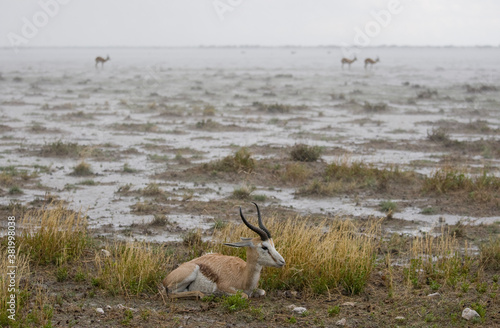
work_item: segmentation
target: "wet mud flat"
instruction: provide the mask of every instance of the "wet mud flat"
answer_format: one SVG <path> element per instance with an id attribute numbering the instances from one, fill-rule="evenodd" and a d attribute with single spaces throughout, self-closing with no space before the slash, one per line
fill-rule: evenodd
<path id="1" fill-rule="evenodd" d="M 369 71 L 353 65 L 352 70 L 341 70 L 337 49 L 116 49 L 102 71 L 94 68 L 95 49 L 28 50 L 15 58 L 0 50 L 0 217 L 21 217 L 31 209 L 58 207 L 60 203 L 87 214 L 91 242 L 72 260 L 60 263 L 31 258 L 31 268 L 19 283 L 28 301 L 21 310 L 33 325 L 76 326 L 233 327 L 333 326 L 344 317 L 351 327 L 411 326 L 493 326 L 499 324 L 498 282 L 499 188 L 500 135 L 498 49 L 376 49 L 382 61 Z M 381 221 L 381 229 L 374 252 L 376 260 L 362 292 L 353 296 L 339 284 L 318 293 L 293 287 L 269 288 L 266 298 L 251 300 L 244 308 L 229 304 L 226 299 L 208 298 L 202 301 L 170 301 L 155 284 L 180 263 L 215 249 L 211 240 L 216 230 L 239 221 L 237 207 L 241 206 L 253 221 L 256 212 L 250 202 L 258 202 L 265 219 L 306 221 L 311 227 L 327 221 L 333 226 L 346 218 L 361 226 L 352 231 L 358 237 L 371 236 L 362 225 Z M 130 294 L 137 283 L 133 280 L 117 289 L 101 282 L 107 275 L 101 268 L 104 248 L 113 252 L 110 264 L 124 257 L 114 240 L 133 241 L 131 248 L 163 256 L 150 289 Z M 408 271 L 421 254 L 411 248 L 416 236 L 452 238 L 460 260 L 453 265 L 459 276 L 438 269 L 411 276 Z M 479 310 L 481 317 L 469 323 L 459 316 L 466 306 Z M 301 316 L 290 311 L 290 305 L 308 308 Z M 485 241 L 489 241 L 490 257 L 483 258 Z M 281 253 L 283 238 L 274 240 Z M 269 286 L 269 280 L 261 279 L 261 286 Z M 146 245 L 136 240 L 157 241 Z M 293 268 L 300 264 L 287 262 Z"/>
<path id="2" fill-rule="evenodd" d="M 336 50 L 320 49 L 194 49 L 139 50 L 119 49 L 102 70 L 92 66 L 93 50 L 28 50 L 16 60 L 4 49 L 5 64 L 1 67 L 0 124 L 0 154 L 2 206 L 35 206 L 48 200 L 62 200 L 88 213 L 90 225 L 98 232 L 160 241 L 178 240 L 180 235 L 192 229 L 208 230 L 219 220 L 237 220 L 237 206 L 256 200 L 267 213 L 298 213 L 305 216 L 366 218 L 389 216 L 395 231 L 408 232 L 428 231 L 435 225 L 460 222 L 491 223 L 499 220 L 498 187 L 500 148 L 499 84 L 494 49 L 420 49 L 420 53 L 431 58 L 424 62 L 419 54 L 403 49 L 377 49 L 384 57 L 373 69 L 365 70 L 360 67 L 342 70 L 338 63 Z M 445 172 L 473 177 L 488 176 L 490 189 L 467 191 L 432 189 L 425 178 Z M 321 150 L 316 160 L 308 161 L 294 159 L 291 153 L 298 144 Z M 253 167 L 216 167 L 224 158 L 234 158 L 241 150 Z M 160 228 L 149 224 L 163 214 L 170 224 Z M 361 167 L 357 174 L 332 168 Z M 477 66 L 473 56 L 484 56 L 483 66 Z"/>

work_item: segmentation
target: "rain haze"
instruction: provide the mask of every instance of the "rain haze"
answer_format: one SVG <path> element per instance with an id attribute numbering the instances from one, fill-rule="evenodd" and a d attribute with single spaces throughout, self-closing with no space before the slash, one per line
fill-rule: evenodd
<path id="1" fill-rule="evenodd" d="M 500 327 L 499 277 L 500 257 L 500 0 L 195 0 L 0 0 L 0 276 L 0 308 L 0 327 L 355 327 Z"/>
<path id="2" fill-rule="evenodd" d="M 500 2 L 492 0 L 470 1 L 466 0 L 418 1 L 405 0 L 393 1 L 386 0 L 326 1 L 277 0 L 273 1 L 257 0 L 248 1 L 244 0 L 162 1 L 139 1 L 123 0 L 99 1 L 95 0 L 81 1 L 59 1 L 56 9 L 51 1 L 5 1 L 0 2 L 0 46 L 10 46 L 11 42 L 7 36 L 9 32 L 22 36 L 22 29 L 26 19 L 32 23 L 35 15 L 41 26 L 36 36 L 28 39 L 28 46 L 95 46 L 104 47 L 127 46 L 187 46 L 210 45 L 262 45 L 267 46 L 296 45 L 307 46 L 352 44 L 358 30 L 364 31 L 368 24 L 375 36 L 370 40 L 370 45 L 453 45 L 458 46 L 499 45 L 500 22 L 497 15 L 500 10 Z M 382 22 L 381 31 L 370 25 L 370 21 L 378 20 L 374 17 L 379 15 Z M 51 12 L 47 20 L 37 15 L 46 6 Z"/>

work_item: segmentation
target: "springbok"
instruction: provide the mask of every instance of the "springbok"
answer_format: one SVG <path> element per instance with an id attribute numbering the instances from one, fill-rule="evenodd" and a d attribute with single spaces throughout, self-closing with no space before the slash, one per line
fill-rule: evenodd
<path id="1" fill-rule="evenodd" d="M 367 66 L 370 65 L 373 67 L 374 64 L 380 61 L 378 56 L 376 59 L 377 60 L 374 60 L 370 58 L 366 58 L 365 61 L 365 69 L 367 69 Z"/>
<path id="2" fill-rule="evenodd" d="M 265 296 L 265 291 L 257 288 L 262 268 L 266 267 L 281 267 L 285 266 L 285 260 L 276 250 L 270 233 L 263 224 L 258 204 L 252 203 L 257 207 L 258 223 L 259 227 L 252 226 L 245 218 L 240 207 L 240 215 L 243 222 L 248 228 L 260 236 L 255 238 L 241 238 L 241 242 L 224 244 L 233 247 L 246 247 L 246 262 L 237 257 L 218 254 L 207 254 L 182 264 L 168 275 L 162 282 L 165 287 L 170 298 L 184 298 L 191 297 L 202 298 L 205 293 L 210 294 L 219 292 L 227 294 L 234 294 L 241 290 L 243 298 Z"/>
<path id="3" fill-rule="evenodd" d="M 355 58 L 351 60 L 347 58 L 342 58 L 341 61 L 342 65 L 342 69 L 344 68 L 344 64 L 348 64 L 349 66 L 349 70 L 350 68 L 352 63 L 356 61 L 357 59 L 357 57 L 353 57 Z"/>
<path id="4" fill-rule="evenodd" d="M 110 60 L 109 54 L 108 56 L 107 54 L 107 58 L 99 57 L 101 56 L 96 57 L 95 61 L 95 65 L 96 69 L 98 67 L 98 63 L 101 63 L 101 68 L 103 68 L 104 63 L 109 60 Z"/>

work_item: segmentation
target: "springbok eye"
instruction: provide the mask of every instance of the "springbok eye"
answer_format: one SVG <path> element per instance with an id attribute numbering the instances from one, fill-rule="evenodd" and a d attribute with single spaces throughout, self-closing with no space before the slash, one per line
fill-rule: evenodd
<path id="1" fill-rule="evenodd" d="M 262 249 L 265 251 L 269 250 L 268 249 L 268 247 L 264 246 L 262 246 Z"/>

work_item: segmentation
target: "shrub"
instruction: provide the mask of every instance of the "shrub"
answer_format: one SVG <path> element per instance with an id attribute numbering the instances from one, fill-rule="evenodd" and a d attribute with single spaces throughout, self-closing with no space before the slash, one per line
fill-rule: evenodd
<path id="1" fill-rule="evenodd" d="M 232 156 L 228 156 L 220 160 L 213 163 L 209 163 L 204 165 L 205 169 L 217 171 L 228 172 L 241 172 L 250 173 L 254 170 L 256 165 L 255 162 L 247 148 L 242 147 Z"/>
<path id="2" fill-rule="evenodd" d="M 297 144 L 292 147 L 290 154 L 292 160 L 304 162 L 314 162 L 320 159 L 322 150 L 321 147 L 317 146 L 308 146 L 304 144 Z"/>
<path id="3" fill-rule="evenodd" d="M 383 201 L 380 203 L 380 207 L 383 212 L 395 212 L 397 209 L 397 204 L 389 200 L 390 201 Z"/>
<path id="4" fill-rule="evenodd" d="M 93 175 L 90 164 L 89 164 L 84 161 L 81 162 L 81 163 L 76 166 L 71 174 L 71 175 L 76 176 L 86 176 Z"/>

